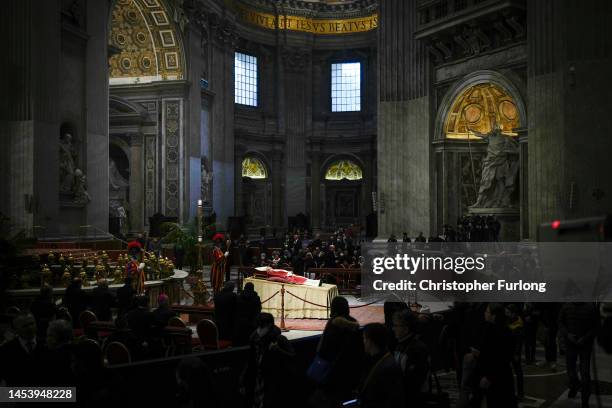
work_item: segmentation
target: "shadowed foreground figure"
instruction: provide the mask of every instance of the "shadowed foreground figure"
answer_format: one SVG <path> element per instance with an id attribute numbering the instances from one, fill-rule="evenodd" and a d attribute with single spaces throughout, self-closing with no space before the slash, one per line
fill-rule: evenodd
<path id="1" fill-rule="evenodd" d="M 559 315 L 559 330 L 561 335 L 565 341 L 566 349 L 566 361 L 569 384 L 568 398 L 574 398 L 579 390 L 581 393 L 582 408 L 588 408 L 591 390 L 590 366 L 594 340 L 597 335 L 600 328 L 600 316 L 597 308 L 594 303 L 578 302 L 572 302 L 564 305 L 561 309 Z M 577 364 L 579 360 L 579 377 L 578 375 Z"/>
<path id="2" fill-rule="evenodd" d="M 400 368 L 396 363 L 388 348 L 388 333 L 387 329 L 383 324 L 377 323 L 372 323 L 365 326 L 363 330 L 363 335 L 364 349 L 367 356 L 366 368 L 359 395 L 359 406 L 365 408 L 403 408 L 407 405 L 402 373 Z"/>
<path id="3" fill-rule="evenodd" d="M 282 336 L 279 328 L 274 325 L 274 317 L 268 313 L 261 313 L 258 318 L 257 328 L 251 337 L 249 355 L 246 368 L 242 376 L 242 386 L 246 399 L 246 407 L 253 408 L 286 408 L 302 401 L 302 397 L 294 360 L 295 354 L 293 347 L 286 337 Z"/>

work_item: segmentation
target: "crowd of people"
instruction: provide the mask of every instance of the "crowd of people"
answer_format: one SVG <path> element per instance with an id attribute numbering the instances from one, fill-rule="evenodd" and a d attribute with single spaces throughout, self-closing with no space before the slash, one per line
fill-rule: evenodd
<path id="1" fill-rule="evenodd" d="M 457 303 L 449 310 L 438 314 L 420 313 L 403 303 L 385 303 L 385 323 L 370 323 L 362 326 L 351 315 L 347 299 L 339 296 L 332 300 L 329 319 L 317 346 L 316 356 L 305 373 L 296 366 L 296 351 L 275 325 L 272 315 L 261 312 L 261 300 L 249 283 L 239 295 L 235 293 L 233 283 L 229 282 L 215 297 L 215 316 L 220 338 L 230 340 L 234 346 L 248 346 L 250 351 L 241 376 L 240 389 L 246 407 L 282 407 L 296 398 L 295 384 L 306 384 L 311 391 L 304 398 L 304 406 L 329 407 L 351 406 L 356 399 L 361 407 L 424 407 L 444 400 L 444 393 L 434 387 L 436 371 L 454 369 L 459 393 L 458 407 L 480 407 L 483 401 L 494 407 L 515 407 L 524 396 L 523 364 L 555 370 L 558 356 L 565 355 L 569 398 L 580 396 L 583 407 L 588 407 L 591 392 L 590 365 L 594 342 L 600 330 L 598 307 L 591 303 L 523 303 L 501 304 Z M 44 286 L 29 312 L 16 315 L 0 349 L 0 377 L 2 385 L 74 385 L 89 390 L 91 394 L 80 393 L 81 397 L 109 401 L 123 386 L 105 370 L 101 348 L 94 340 L 99 340 L 86 331 L 77 340 L 75 333 L 79 325 L 69 313 L 83 306 L 103 315 L 111 308 L 119 307 L 115 330 L 105 341 L 119 341 L 127 347 L 135 360 L 149 358 L 155 351 L 159 330 L 175 315 L 162 294 L 157 310 L 149 311 L 147 297 L 133 296 L 130 303 L 116 303 L 101 284 L 99 293 L 85 301 L 75 287 L 64 296 L 67 308 L 58 308 L 52 300 L 51 288 Z M 195 357 L 187 357 L 177 367 L 177 388 L 181 394 L 178 400 L 184 406 L 210 406 L 211 395 L 204 399 L 192 388 L 211 383 L 213 374 Z M 536 362 L 536 333 L 543 328 L 544 360 Z"/>
<path id="2" fill-rule="evenodd" d="M 307 275 L 312 268 L 334 268 L 359 269 L 364 261 L 360 251 L 360 244 L 354 237 L 351 229 L 340 228 L 323 240 L 320 233 L 311 237 L 307 230 L 296 230 L 286 233 L 282 240 L 268 239 L 263 233 L 258 240 L 248 241 L 244 235 L 235 240 L 221 234 L 213 236 L 215 244 L 213 250 L 213 262 L 211 270 L 211 285 L 215 294 L 220 291 L 224 282 L 230 281 L 232 262 L 240 266 L 283 268 L 289 268 L 297 275 Z M 250 254 L 254 248 L 260 256 Z"/>
<path id="3" fill-rule="evenodd" d="M 467 215 L 458 219 L 456 229 L 447 224 L 443 225 L 441 235 L 427 237 L 421 232 L 414 238 L 408 236 L 408 233 L 403 232 L 401 242 L 407 243 L 444 242 L 498 242 L 501 229 L 501 223 L 493 216 Z M 395 234 L 391 234 L 388 239 L 388 243 L 399 242 L 399 240 Z"/>
<path id="4" fill-rule="evenodd" d="M 524 397 L 523 363 L 535 364 L 535 337 L 530 334 L 542 324 L 545 334 L 546 358 L 537 365 L 553 370 L 558 352 L 565 355 L 568 380 L 568 398 L 575 398 L 580 392 L 582 407 L 588 407 L 591 392 L 590 365 L 594 342 L 600 329 L 598 309 L 593 303 L 540 304 L 458 303 L 448 312 L 437 315 L 418 313 L 402 303 L 385 304 L 387 314 L 385 323 L 371 323 L 361 327 L 351 315 L 347 300 L 337 296 L 331 304 L 331 315 L 317 347 L 317 355 L 305 374 L 314 389 L 307 397 L 309 407 L 334 407 L 349 406 L 372 407 L 415 407 L 448 406 L 448 396 L 432 384 L 437 383 L 436 370 L 455 369 L 459 395 L 456 407 L 480 407 L 485 400 L 488 407 L 515 408 Z M 251 337 L 251 358 L 247 368 L 246 389 L 259 389 L 262 395 L 247 394 L 247 407 L 282 407 L 289 397 L 283 393 L 299 375 L 291 365 L 292 348 L 267 314 L 260 314 L 258 328 Z"/>

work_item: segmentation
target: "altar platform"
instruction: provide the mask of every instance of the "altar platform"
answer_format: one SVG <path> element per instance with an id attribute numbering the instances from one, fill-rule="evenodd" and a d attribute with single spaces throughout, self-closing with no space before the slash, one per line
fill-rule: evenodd
<path id="1" fill-rule="evenodd" d="M 290 284 L 277 282 L 251 277 L 244 279 L 244 283 L 250 282 L 253 283 L 255 290 L 261 299 L 263 312 L 271 313 L 275 317 L 280 317 L 284 308 L 284 315 L 286 319 L 297 318 L 304 318 L 325 319 L 329 318 L 329 313 L 332 299 L 340 294 L 336 285 L 326 284 L 316 287 L 305 285 Z M 284 287 L 284 293 L 281 292 Z"/>

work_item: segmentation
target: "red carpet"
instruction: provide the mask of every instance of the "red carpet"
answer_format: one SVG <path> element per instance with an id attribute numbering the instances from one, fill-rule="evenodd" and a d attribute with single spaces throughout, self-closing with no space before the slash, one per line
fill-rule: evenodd
<path id="1" fill-rule="evenodd" d="M 382 306 L 377 306 L 372 305 L 351 309 L 351 316 L 355 318 L 361 326 L 369 323 L 377 322 L 384 323 L 384 314 Z M 285 325 L 287 329 L 294 330 L 317 331 L 322 331 L 327 323 L 327 319 L 285 319 Z M 280 327 L 280 318 L 276 318 L 276 325 Z"/>

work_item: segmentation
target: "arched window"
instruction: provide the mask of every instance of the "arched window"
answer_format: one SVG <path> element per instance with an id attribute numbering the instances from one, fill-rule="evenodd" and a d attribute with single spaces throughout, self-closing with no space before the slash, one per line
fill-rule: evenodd
<path id="1" fill-rule="evenodd" d="M 520 127 L 520 118 L 516 103 L 508 92 L 499 86 L 491 83 L 482 83 L 470 87 L 465 90 L 455 99 L 444 124 L 444 132 L 447 139 L 479 139 L 473 132 L 487 133 L 491 131 L 492 122 L 498 123 L 504 134 L 515 136 L 514 129 Z"/>
<path id="2" fill-rule="evenodd" d="M 359 165 L 349 160 L 340 160 L 331 164 L 328 168 L 325 174 L 325 180 L 339 181 L 344 179 L 353 181 L 354 180 L 361 180 L 363 176 L 362 170 Z"/>
<path id="3" fill-rule="evenodd" d="M 251 157 L 245 157 L 242 162 L 242 177 L 245 177 L 253 179 L 267 179 L 267 172 L 266 168 L 264 164 L 260 159 L 250 156 Z"/>

